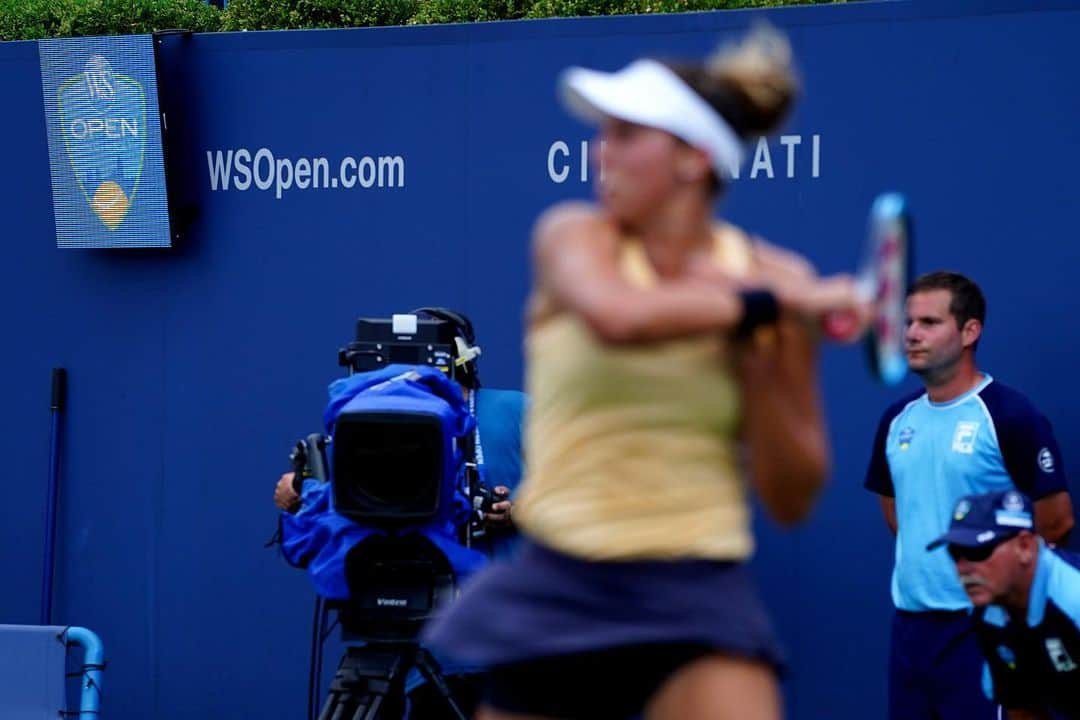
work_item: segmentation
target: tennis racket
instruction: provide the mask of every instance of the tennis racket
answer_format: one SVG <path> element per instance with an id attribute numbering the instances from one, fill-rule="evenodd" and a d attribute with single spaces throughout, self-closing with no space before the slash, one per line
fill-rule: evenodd
<path id="1" fill-rule="evenodd" d="M 912 237 L 909 204 L 902 194 L 890 192 L 878 195 L 871 206 L 867 235 L 860 264 L 856 274 L 856 290 L 863 299 L 873 304 L 873 316 L 865 338 L 868 360 L 872 373 L 883 383 L 891 386 L 900 383 L 907 374 L 905 346 L 905 312 L 906 292 L 912 280 Z M 825 318 L 824 329 L 827 336 L 840 340 L 851 339 L 857 320 L 850 313 L 834 313 Z"/>

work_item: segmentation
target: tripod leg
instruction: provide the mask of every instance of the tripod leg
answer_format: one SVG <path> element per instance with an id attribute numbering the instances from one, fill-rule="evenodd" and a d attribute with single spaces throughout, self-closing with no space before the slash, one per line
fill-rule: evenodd
<path id="1" fill-rule="evenodd" d="M 362 692 L 355 691 L 336 697 L 332 695 L 328 700 L 326 707 L 318 720 L 383 720 L 380 716 L 382 705 L 382 698 L 376 693 L 368 691 Z"/>
<path id="2" fill-rule="evenodd" d="M 436 689 L 454 715 L 460 720 L 469 720 L 455 701 L 438 664 L 426 649 L 418 648 L 415 655 L 415 664 L 422 674 Z"/>
<path id="3" fill-rule="evenodd" d="M 323 709 L 319 716 L 319 720 L 363 720 L 367 718 L 374 720 L 377 716 L 379 701 L 378 693 L 379 685 L 363 671 L 357 657 L 351 651 L 343 657 L 333 680 Z"/>
<path id="4" fill-rule="evenodd" d="M 331 693 L 328 697 L 324 706 L 318 717 L 318 720 L 330 720 L 334 712 L 337 702 L 335 693 Z"/>
<path id="5" fill-rule="evenodd" d="M 398 646 L 391 646 L 370 644 L 360 647 L 350 647 L 341 661 L 330 688 L 325 706 L 318 720 L 399 720 L 403 712 L 404 696 L 404 675 L 411 661 L 411 652 L 407 652 Z"/>
<path id="6" fill-rule="evenodd" d="M 380 713 L 382 706 L 382 696 L 375 694 L 369 694 L 365 696 L 364 701 L 360 702 L 355 712 L 352 716 L 351 720 L 380 720 Z"/>
<path id="7" fill-rule="evenodd" d="M 343 720 L 346 705 L 341 698 L 336 697 L 336 694 L 331 694 L 318 720 Z"/>

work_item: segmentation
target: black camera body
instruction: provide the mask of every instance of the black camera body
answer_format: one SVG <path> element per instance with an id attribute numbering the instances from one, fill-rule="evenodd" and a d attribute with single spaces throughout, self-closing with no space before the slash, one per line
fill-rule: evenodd
<path id="1" fill-rule="evenodd" d="M 473 459 L 473 436 L 449 437 L 444 420 L 433 412 L 393 403 L 382 409 L 378 387 L 402 376 L 395 377 L 360 392 L 336 415 L 332 439 L 315 432 L 297 443 L 290 456 L 296 475 L 293 486 L 299 491 L 303 480 L 313 478 L 330 482 L 334 510 L 362 527 L 378 529 L 378 534 L 361 541 L 347 552 L 345 563 L 350 599 L 341 604 L 343 626 L 356 628 L 366 635 L 400 631 L 414 632 L 417 623 L 453 595 L 454 576 L 443 554 L 422 536 L 408 531 L 431 519 L 444 516 L 448 484 L 463 485 L 470 512 L 455 541 L 466 547 L 484 534 L 483 519 L 504 496 L 482 484 Z M 434 368 L 460 383 L 476 380 L 475 355 L 471 326 L 456 313 L 434 309 L 439 315 L 396 315 L 390 318 L 359 318 L 356 323 L 356 339 L 338 351 L 338 360 L 351 376 L 378 371 L 392 365 Z M 445 401 L 436 398 L 438 406 L 445 407 Z"/>
<path id="2" fill-rule="evenodd" d="M 455 370 L 458 354 L 455 338 L 459 336 L 453 323 L 443 319 L 408 314 L 393 316 L 389 318 L 361 318 L 356 321 L 355 330 L 356 339 L 338 351 L 338 365 L 349 369 L 350 374 L 375 370 L 391 364 L 424 365 L 435 367 L 450 377 L 455 377 Z"/>
<path id="3" fill-rule="evenodd" d="M 440 490 L 451 479 L 440 476 L 439 470 L 450 448 L 435 417 L 421 412 L 367 412 L 340 414 L 331 445 L 335 510 L 358 522 L 393 527 L 433 517 L 439 510 Z M 378 370 L 394 364 L 433 367 L 474 393 L 480 385 L 475 360 L 479 353 L 471 322 L 462 314 L 443 308 L 422 308 L 409 314 L 398 314 L 388 318 L 361 317 L 355 323 L 355 340 L 338 350 L 338 361 L 351 375 Z M 469 473 L 469 500 L 479 519 L 501 498 L 480 482 L 477 472 Z M 473 469 L 471 436 L 462 443 L 466 464 Z"/>

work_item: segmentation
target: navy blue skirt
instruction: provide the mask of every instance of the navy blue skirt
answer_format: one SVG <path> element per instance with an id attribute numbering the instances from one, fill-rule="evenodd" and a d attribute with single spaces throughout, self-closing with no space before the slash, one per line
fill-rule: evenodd
<path id="1" fill-rule="evenodd" d="M 702 560 L 589 562 L 569 556 L 527 541 L 513 560 L 495 564 L 471 579 L 458 599 L 426 627 L 423 642 L 440 654 L 462 662 L 489 667 L 517 664 L 540 659 L 643 645 L 694 645 L 768 664 L 779 674 L 783 665 L 782 653 L 745 563 Z"/>

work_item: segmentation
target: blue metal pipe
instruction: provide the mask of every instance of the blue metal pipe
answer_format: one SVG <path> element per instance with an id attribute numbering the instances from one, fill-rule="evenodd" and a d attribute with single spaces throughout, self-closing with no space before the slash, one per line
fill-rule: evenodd
<path id="1" fill-rule="evenodd" d="M 102 671 L 104 667 L 103 645 L 98 636 L 93 632 L 85 628 L 72 626 L 66 629 L 65 633 L 67 645 L 81 645 L 84 649 L 84 655 L 81 673 L 82 677 L 81 681 L 80 720 L 97 720 L 99 716 L 102 682 Z"/>

